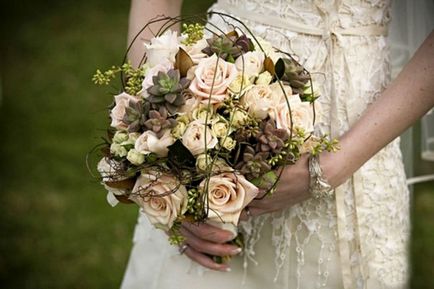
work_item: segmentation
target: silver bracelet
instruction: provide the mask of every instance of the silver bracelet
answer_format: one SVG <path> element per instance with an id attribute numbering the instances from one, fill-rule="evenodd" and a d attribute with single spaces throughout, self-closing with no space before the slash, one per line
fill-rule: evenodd
<path id="1" fill-rule="evenodd" d="M 308 164 L 310 177 L 309 191 L 313 198 L 332 198 L 334 194 L 333 193 L 333 189 L 332 187 L 323 176 L 323 173 L 319 163 L 319 155 L 314 156 L 310 155 Z"/>

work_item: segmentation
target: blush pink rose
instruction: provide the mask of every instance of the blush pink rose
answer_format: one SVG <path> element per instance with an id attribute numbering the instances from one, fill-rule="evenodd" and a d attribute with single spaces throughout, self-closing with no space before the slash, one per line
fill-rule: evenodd
<path id="1" fill-rule="evenodd" d="M 228 172 L 210 177 L 208 185 L 208 199 L 209 209 L 208 218 L 211 223 L 229 223 L 237 226 L 241 212 L 257 195 L 259 191 L 259 189 L 247 180 L 246 180 L 244 176 L 240 174 L 232 172 Z M 206 180 L 203 180 L 199 187 L 204 189 L 206 184 Z"/>
<path id="2" fill-rule="evenodd" d="M 208 99 L 213 104 L 221 103 L 227 98 L 227 89 L 229 85 L 237 76 L 238 72 L 234 64 L 225 61 L 214 54 L 210 57 L 206 58 L 200 60 L 195 71 L 195 77 L 192 81 L 189 88 L 196 95 L 201 98 L 203 103 L 208 103 Z"/>
<path id="3" fill-rule="evenodd" d="M 195 156 L 204 153 L 206 149 L 211 149 L 215 147 L 218 143 L 217 137 L 213 135 L 212 130 L 210 126 L 205 124 L 205 121 L 201 119 L 197 119 L 197 120 L 190 122 L 187 127 L 182 137 L 182 142 L 185 147 Z"/>
<path id="4" fill-rule="evenodd" d="M 312 105 L 308 102 L 302 102 L 299 95 L 292 95 L 288 97 L 288 101 L 290 105 L 291 109 L 292 119 L 293 126 L 299 128 L 304 129 L 305 133 L 309 133 L 313 132 L 314 128 L 313 123 L 313 119 L 314 115 Z M 280 129 L 286 129 L 290 134 L 291 128 L 291 118 L 290 111 L 286 102 L 285 100 L 279 105 L 270 113 L 270 117 L 276 122 L 276 127 Z"/>
<path id="5" fill-rule="evenodd" d="M 130 199 L 136 203 L 141 207 L 142 211 L 148 218 L 151 223 L 157 227 L 167 230 L 171 228 L 177 217 L 185 213 L 187 206 L 187 189 L 174 177 L 166 174 L 154 172 L 143 172 L 137 179 L 131 195 L 130 194 Z"/>
<path id="6" fill-rule="evenodd" d="M 135 149 L 142 154 L 147 155 L 145 154 L 154 153 L 161 157 L 166 157 L 169 151 L 168 147 L 174 143 L 175 141 L 170 132 L 170 129 L 167 129 L 159 139 L 155 132 L 149 130 L 144 132 L 143 134 L 138 137 L 135 143 Z"/>
<path id="7" fill-rule="evenodd" d="M 248 77 L 257 76 L 263 71 L 264 67 L 264 62 L 265 56 L 263 52 L 259 51 L 250 51 L 244 54 L 243 54 L 236 59 L 235 64 L 237 69 L 242 73 Z"/>
<path id="8" fill-rule="evenodd" d="M 124 92 L 120 94 L 115 96 L 114 97 L 115 101 L 115 105 L 110 114 L 111 120 L 111 126 L 119 130 L 124 130 L 129 128 L 136 120 L 139 116 L 140 110 L 140 99 L 139 99 Z M 130 117 L 129 115 L 133 110 L 137 111 L 135 117 Z"/>

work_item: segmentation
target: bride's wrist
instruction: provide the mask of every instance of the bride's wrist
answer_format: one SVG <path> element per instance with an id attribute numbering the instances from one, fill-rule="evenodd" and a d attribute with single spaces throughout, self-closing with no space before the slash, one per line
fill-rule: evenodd
<path id="1" fill-rule="evenodd" d="M 336 152 L 322 152 L 319 157 L 319 163 L 323 173 L 323 177 L 332 188 L 336 188 L 344 182 L 344 177 L 341 169 L 343 166 L 339 163 L 339 159 Z"/>

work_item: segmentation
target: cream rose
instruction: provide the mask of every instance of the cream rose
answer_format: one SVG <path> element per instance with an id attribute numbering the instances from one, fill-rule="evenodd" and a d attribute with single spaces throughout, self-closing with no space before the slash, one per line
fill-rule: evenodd
<path id="1" fill-rule="evenodd" d="M 256 37 L 256 39 L 258 42 L 254 41 L 255 51 L 261 51 L 263 50 L 266 56 L 270 57 L 272 59 L 275 64 L 279 58 L 279 54 L 278 53 L 277 54 L 275 49 L 270 42 L 267 41 L 260 37 Z"/>
<path id="2" fill-rule="evenodd" d="M 234 149 L 236 145 L 236 141 L 230 137 L 225 137 L 227 138 L 222 138 L 220 142 L 220 145 L 227 150 L 230 151 Z"/>
<path id="3" fill-rule="evenodd" d="M 225 61 L 214 54 L 210 57 L 200 60 L 195 72 L 195 77 L 192 81 L 189 87 L 194 94 L 201 98 L 203 103 L 207 104 L 209 99 L 212 104 L 220 103 L 224 101 L 227 96 L 226 92 L 229 85 L 236 77 L 238 73 L 234 64 Z"/>
<path id="4" fill-rule="evenodd" d="M 111 153 L 116 156 L 120 157 L 124 157 L 126 156 L 128 152 L 126 148 L 123 146 L 117 143 L 112 143 L 110 146 L 110 153 Z"/>
<path id="5" fill-rule="evenodd" d="M 260 74 L 259 74 L 258 78 L 257 78 L 255 83 L 258 85 L 268 85 L 272 81 L 273 77 L 270 72 L 266 71 L 265 71 Z"/>
<path id="6" fill-rule="evenodd" d="M 241 104 L 248 110 L 249 114 L 256 118 L 264 119 L 268 116 L 269 112 L 277 106 L 281 102 L 281 98 L 280 94 L 273 92 L 272 88 L 268 85 L 255 85 L 247 91 L 241 99 Z"/>
<path id="7" fill-rule="evenodd" d="M 206 39 L 202 39 L 198 41 L 193 45 L 183 45 L 182 48 L 188 53 L 192 60 L 194 64 L 198 64 L 200 60 L 207 57 L 207 55 L 201 51 L 208 46 Z"/>
<path id="8" fill-rule="evenodd" d="M 171 131 L 172 136 L 177 139 L 181 138 L 185 131 L 187 127 L 187 126 L 186 122 L 184 122 L 178 121 L 176 125 Z"/>
<path id="9" fill-rule="evenodd" d="M 279 100 L 281 103 L 284 102 L 286 103 L 285 96 L 285 94 L 288 98 L 293 94 L 292 89 L 289 85 L 284 85 L 283 83 L 275 82 L 269 86 L 275 95 L 276 99 L 280 99 Z M 282 86 L 280 85 L 281 83 L 282 85 Z M 283 86 L 283 91 L 282 89 Z"/>
<path id="10" fill-rule="evenodd" d="M 244 54 L 243 54 L 236 59 L 235 64 L 236 68 L 242 73 L 248 77 L 255 77 L 257 76 L 263 71 L 264 67 L 264 61 L 265 57 L 263 52 L 261 51 L 250 51 Z"/>
<path id="11" fill-rule="evenodd" d="M 205 123 L 201 118 L 190 123 L 182 137 L 182 142 L 185 147 L 195 156 L 205 152 L 205 149 L 211 149 L 215 147 L 218 142 L 217 137 L 214 136 L 211 129 L 208 124 L 207 128 Z"/>
<path id="12" fill-rule="evenodd" d="M 251 82 L 247 76 L 240 73 L 241 74 L 238 74 L 234 81 L 232 81 L 228 88 L 231 93 L 237 95 L 241 95 L 247 90 L 251 87 L 252 83 Z"/>
<path id="13" fill-rule="evenodd" d="M 242 210 L 255 198 L 259 191 L 258 188 L 248 181 L 246 180 L 244 176 L 237 173 L 228 172 L 210 177 L 208 185 L 208 197 L 209 211 L 208 218 L 211 222 L 220 223 L 222 222 L 237 225 Z M 206 180 L 203 180 L 199 187 L 203 190 L 206 184 Z"/>
<path id="14" fill-rule="evenodd" d="M 180 45 L 180 39 L 178 36 L 176 31 L 172 31 L 168 30 L 162 35 L 151 39 L 150 44 L 145 44 L 145 48 L 147 59 L 147 63 L 151 68 L 158 64 L 166 60 L 173 64 L 175 61 L 175 56 L 179 49 Z"/>
<path id="15" fill-rule="evenodd" d="M 128 140 L 129 137 L 127 132 L 121 131 L 116 131 L 116 132 L 113 137 L 112 141 L 115 143 L 119 144 L 123 142 Z"/>
<path id="16" fill-rule="evenodd" d="M 211 156 L 204 154 L 200 154 L 196 159 L 196 168 L 198 171 L 205 172 L 208 168 L 212 164 L 212 166 L 211 171 L 214 173 L 229 172 L 233 171 L 233 168 L 232 168 L 228 165 L 224 159 L 220 158 L 215 159 L 213 163 L 211 162 L 213 161 L 211 157 Z"/>
<path id="17" fill-rule="evenodd" d="M 175 141 L 169 129 L 164 131 L 164 132 L 161 138 L 158 138 L 155 132 L 149 130 L 144 132 L 135 142 L 135 150 L 145 155 L 150 153 L 154 153 L 161 157 L 166 157 L 169 151 L 168 147 L 174 143 Z"/>
<path id="18" fill-rule="evenodd" d="M 119 130 L 125 130 L 133 127 L 130 125 L 135 122 L 140 116 L 140 101 L 139 99 L 124 92 L 120 94 L 115 96 L 114 97 L 115 101 L 115 105 L 110 114 L 111 120 L 111 126 Z"/>
<path id="19" fill-rule="evenodd" d="M 238 128 L 245 125 L 247 122 L 249 117 L 248 116 L 247 112 L 243 111 L 245 110 L 238 109 L 236 109 L 231 112 L 231 117 L 232 121 L 231 126 L 235 128 Z"/>
<path id="20" fill-rule="evenodd" d="M 299 128 L 303 129 L 305 133 L 310 133 L 314 131 L 313 122 L 313 110 L 312 105 L 308 102 L 302 102 L 298 95 L 292 95 L 288 97 L 288 101 L 290 105 L 293 123 L 293 126 Z M 280 129 L 286 129 L 290 134 L 291 128 L 291 120 L 290 111 L 286 102 L 286 101 L 277 106 L 269 116 L 276 122 L 276 127 Z"/>
<path id="21" fill-rule="evenodd" d="M 142 164 L 145 161 L 144 154 L 141 153 L 134 149 L 130 149 L 132 150 L 129 150 L 127 155 L 126 157 L 128 161 L 134 165 L 138 166 Z"/>
<path id="22" fill-rule="evenodd" d="M 130 194 L 130 199 L 136 203 L 142 208 L 142 212 L 147 216 L 149 220 L 154 226 L 168 230 L 172 227 L 173 223 L 177 217 L 185 213 L 187 206 L 187 190 L 175 177 L 165 174 L 161 174 L 150 172 L 142 172 L 140 176 L 137 179 L 131 195 Z M 160 195 L 168 194 L 164 196 Z"/>
<path id="23" fill-rule="evenodd" d="M 228 123 L 225 121 L 217 121 L 212 124 L 212 130 L 215 136 L 221 138 L 225 137 L 228 134 L 229 130 Z"/>

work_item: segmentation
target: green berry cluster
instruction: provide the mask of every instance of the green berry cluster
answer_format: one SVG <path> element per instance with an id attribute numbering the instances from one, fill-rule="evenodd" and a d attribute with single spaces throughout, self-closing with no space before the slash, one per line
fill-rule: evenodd
<path id="1" fill-rule="evenodd" d="M 194 44 L 203 38 L 204 32 L 204 26 L 198 23 L 192 24 L 186 24 L 184 23 L 182 27 L 183 29 L 183 34 L 187 34 L 187 37 L 182 43 L 189 46 Z"/>
<path id="2" fill-rule="evenodd" d="M 125 90 L 128 94 L 132 95 L 136 95 L 142 88 L 142 84 L 147 68 L 145 65 L 138 68 L 133 68 L 130 62 L 126 62 L 121 66 L 113 66 L 109 69 L 103 72 L 99 68 L 93 76 L 92 80 L 95 84 L 100 85 L 109 85 L 111 81 L 115 78 L 118 73 L 123 73 L 126 81 L 125 86 Z"/>

